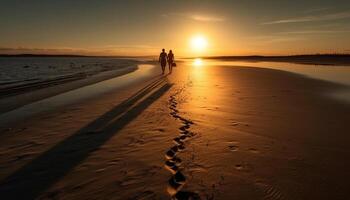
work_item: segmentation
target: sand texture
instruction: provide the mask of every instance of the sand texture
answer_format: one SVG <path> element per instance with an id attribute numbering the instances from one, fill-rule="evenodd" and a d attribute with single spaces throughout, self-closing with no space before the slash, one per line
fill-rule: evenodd
<path id="1" fill-rule="evenodd" d="M 350 178 L 350 151 L 348 147 L 350 142 L 350 105 L 326 97 L 327 92 L 344 86 L 313 79 L 290 73 L 269 69 L 238 67 L 218 67 L 196 66 L 186 62 L 178 64 L 172 75 L 158 76 L 141 84 L 127 87 L 50 112 L 41 114 L 11 126 L 0 134 L 0 199 L 253 199 L 290 200 L 305 199 L 348 199 L 350 194 L 349 187 L 347 182 Z"/>

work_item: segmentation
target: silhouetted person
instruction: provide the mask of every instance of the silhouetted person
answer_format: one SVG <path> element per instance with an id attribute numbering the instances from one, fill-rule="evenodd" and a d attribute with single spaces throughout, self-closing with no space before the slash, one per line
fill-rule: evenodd
<path id="1" fill-rule="evenodd" d="M 162 53 L 161 51 L 159 58 L 159 61 L 161 65 L 162 70 L 162 74 L 164 74 L 165 68 L 167 61 L 167 52 L 166 54 L 165 49 L 162 49 Z"/>
<path id="2" fill-rule="evenodd" d="M 172 69 L 174 61 L 174 55 L 171 49 L 168 54 L 168 58 L 167 56 L 168 59 L 169 71 L 169 73 L 172 73 Z"/>

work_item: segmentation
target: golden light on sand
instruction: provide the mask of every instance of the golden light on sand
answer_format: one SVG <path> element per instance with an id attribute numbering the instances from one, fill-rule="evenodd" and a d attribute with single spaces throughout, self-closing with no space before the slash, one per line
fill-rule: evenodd
<path id="1" fill-rule="evenodd" d="M 190 45 L 193 51 L 197 52 L 201 52 L 205 51 L 206 48 L 208 44 L 207 40 L 204 36 L 198 35 L 196 36 L 194 36 L 190 41 Z"/>

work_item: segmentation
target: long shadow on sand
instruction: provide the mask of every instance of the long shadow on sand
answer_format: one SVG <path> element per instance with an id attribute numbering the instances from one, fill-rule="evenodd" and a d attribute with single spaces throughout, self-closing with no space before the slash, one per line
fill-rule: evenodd
<path id="1" fill-rule="evenodd" d="M 83 160 L 89 156 L 89 154 L 96 150 L 129 123 L 154 102 L 170 89 L 172 85 L 168 83 L 165 77 L 160 77 L 117 106 L 64 140 L 42 154 L 38 157 L 15 172 L 0 183 L 0 195 L 1 199 L 34 199 L 49 188 L 57 181 Z"/>

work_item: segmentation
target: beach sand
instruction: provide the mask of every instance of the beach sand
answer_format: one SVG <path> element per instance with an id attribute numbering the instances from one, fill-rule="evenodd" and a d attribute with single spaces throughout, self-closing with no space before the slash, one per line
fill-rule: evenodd
<path id="1" fill-rule="evenodd" d="M 350 194 L 347 182 L 350 178 L 349 122 L 350 105 L 327 97 L 328 92 L 346 87 L 331 83 L 307 78 L 302 76 L 277 70 L 247 67 L 214 67 L 198 66 L 179 62 L 172 75 L 158 76 L 142 84 L 132 85 L 116 92 L 111 92 L 52 112 L 44 113 L 13 125 L 0 135 L 0 194 L 2 199 L 168 199 L 173 198 L 184 199 L 348 199 Z"/>

